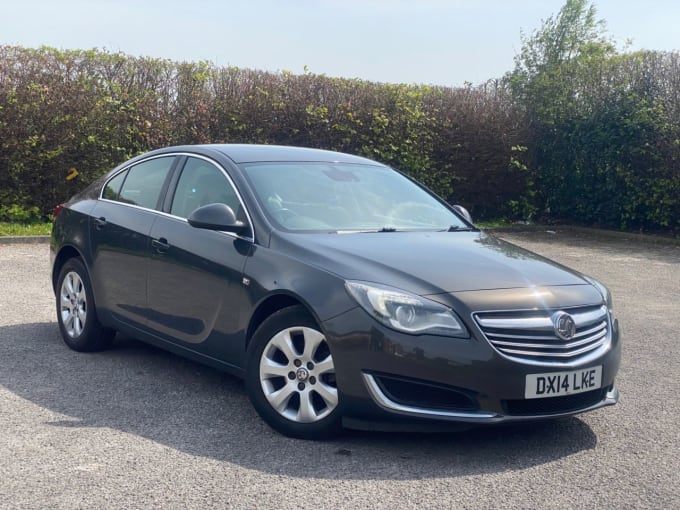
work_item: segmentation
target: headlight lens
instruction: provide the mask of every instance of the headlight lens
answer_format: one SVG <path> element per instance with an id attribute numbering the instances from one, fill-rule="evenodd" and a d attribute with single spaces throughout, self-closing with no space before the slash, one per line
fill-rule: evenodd
<path id="1" fill-rule="evenodd" d="M 613 302 L 611 294 L 607 287 L 596 279 L 589 276 L 584 275 L 584 278 L 597 289 L 602 296 L 609 311 L 613 314 Z"/>
<path id="2" fill-rule="evenodd" d="M 427 334 L 465 338 L 470 337 L 464 325 L 451 309 L 441 304 L 401 290 L 377 284 L 352 281 L 347 281 L 346 287 L 351 296 L 373 317 L 387 326 L 396 330 L 411 334 Z"/>

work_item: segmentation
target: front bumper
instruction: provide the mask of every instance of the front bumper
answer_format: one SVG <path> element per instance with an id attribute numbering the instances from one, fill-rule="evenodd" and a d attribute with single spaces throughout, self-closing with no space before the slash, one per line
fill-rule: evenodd
<path id="1" fill-rule="evenodd" d="M 423 418 L 449 420 L 468 423 L 485 424 L 518 421 L 522 421 L 570 416 L 577 413 L 581 413 L 616 404 L 619 397 L 618 390 L 615 386 L 595 393 L 603 394 L 602 398 L 589 405 L 575 409 L 558 411 L 550 413 L 534 413 L 518 415 L 510 415 L 484 411 L 457 411 L 416 406 L 402 404 L 394 400 L 382 389 L 373 375 L 369 374 L 363 374 L 365 384 L 374 402 L 386 411 L 413 418 Z M 563 397 L 553 397 L 558 399 Z"/>
<path id="2" fill-rule="evenodd" d="M 466 323 L 472 336 L 468 340 L 424 335 L 418 336 L 403 334 L 378 324 L 361 309 L 357 308 L 323 323 L 334 358 L 338 388 L 342 396 L 343 413 L 347 424 L 370 422 L 388 424 L 408 424 L 407 430 L 435 424 L 488 424 L 549 419 L 575 415 L 615 404 L 618 400 L 615 378 L 620 362 L 619 326 L 612 327 L 608 345 L 599 356 L 584 363 L 575 362 L 561 366 L 538 366 L 510 360 L 498 353 L 472 323 Z M 600 389 L 571 395 L 539 399 L 525 399 L 526 376 L 530 374 L 582 369 L 602 365 L 602 380 Z"/>

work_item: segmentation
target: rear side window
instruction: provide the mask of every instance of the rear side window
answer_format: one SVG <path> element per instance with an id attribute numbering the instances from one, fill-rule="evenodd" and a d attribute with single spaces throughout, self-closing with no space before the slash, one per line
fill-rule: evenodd
<path id="1" fill-rule="evenodd" d="M 173 157 L 161 157 L 140 163 L 130 168 L 120 190 L 118 198 L 119 201 L 151 209 L 156 208 L 164 183 L 169 173 L 175 158 Z"/>

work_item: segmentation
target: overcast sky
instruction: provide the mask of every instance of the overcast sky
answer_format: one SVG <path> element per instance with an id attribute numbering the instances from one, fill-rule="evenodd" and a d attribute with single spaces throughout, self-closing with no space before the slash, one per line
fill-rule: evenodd
<path id="1" fill-rule="evenodd" d="M 219 65 L 229 65 L 274 71 L 287 70 L 300 75 L 306 67 L 313 73 L 383 82 L 418 83 L 457 86 L 467 81 L 475 84 L 501 76 L 513 67 L 513 57 L 520 49 L 520 29 L 529 33 L 540 26 L 541 20 L 557 13 L 565 1 L 560 0 L 181 0 L 1 0 L 0 44 L 14 44 L 31 47 L 46 45 L 64 49 L 104 48 L 116 52 L 188 61 L 207 60 Z M 598 15 L 607 21 L 609 33 L 618 40 L 633 39 L 631 49 L 680 50 L 680 0 L 595 0 Z"/>

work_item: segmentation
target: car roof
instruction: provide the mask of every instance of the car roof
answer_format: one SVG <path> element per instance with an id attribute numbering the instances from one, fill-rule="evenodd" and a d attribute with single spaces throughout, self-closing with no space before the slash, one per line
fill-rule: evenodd
<path id="1" fill-rule="evenodd" d="M 319 149 L 289 146 L 246 144 L 206 144 L 202 145 L 191 145 L 165 148 L 162 152 L 174 151 L 203 152 L 218 152 L 226 156 L 236 163 L 298 161 L 310 162 L 334 162 L 356 164 L 367 164 L 379 166 L 385 166 L 377 162 L 361 157 L 343 153 Z"/>

